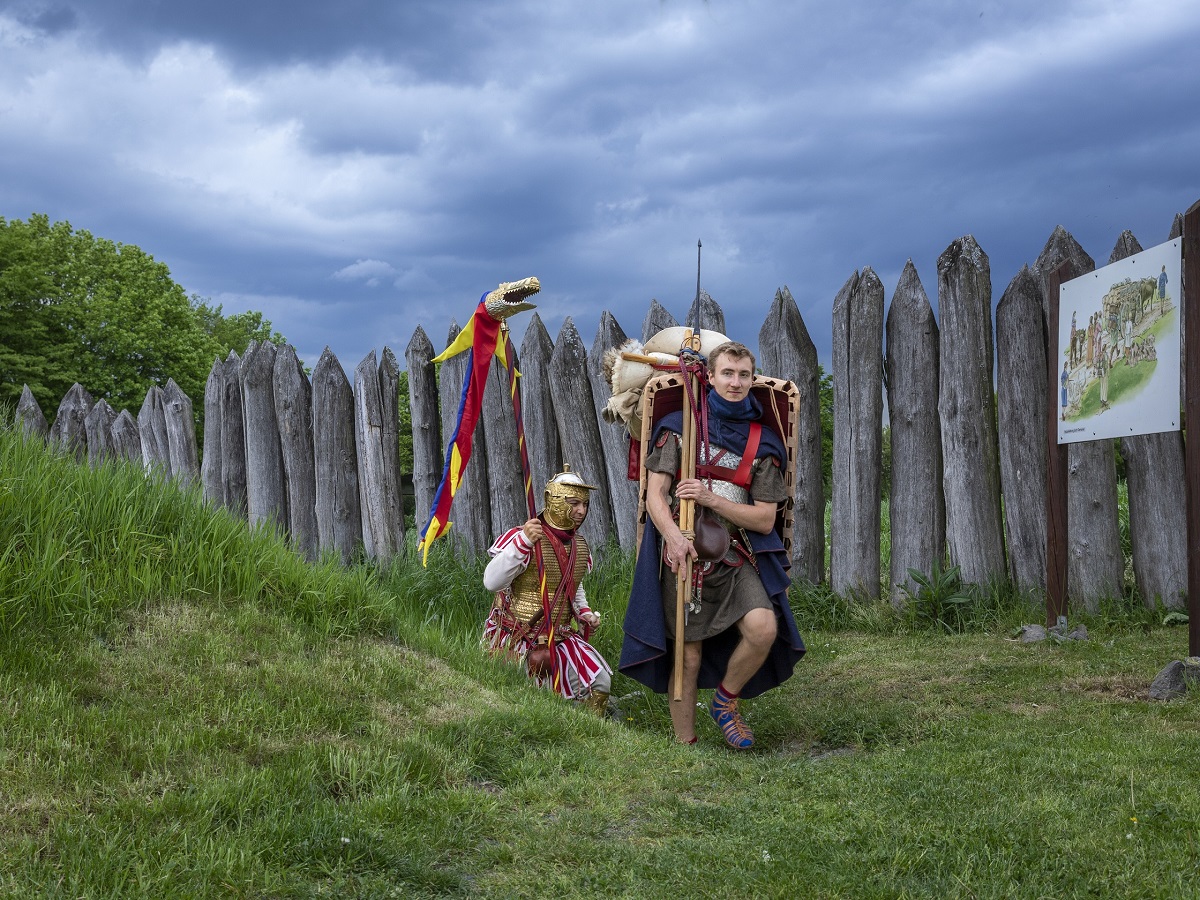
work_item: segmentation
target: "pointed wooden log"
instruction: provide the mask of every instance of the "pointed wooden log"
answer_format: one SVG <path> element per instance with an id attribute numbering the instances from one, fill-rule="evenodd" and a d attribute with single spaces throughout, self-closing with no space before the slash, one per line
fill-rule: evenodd
<path id="1" fill-rule="evenodd" d="M 872 600 L 880 596 L 880 480 L 882 441 L 882 352 L 884 289 L 876 274 L 868 267 L 850 277 L 834 300 L 833 315 L 834 428 L 830 584 L 837 593 Z"/>
<path id="2" fill-rule="evenodd" d="M 607 474 L 603 458 L 603 448 L 587 371 L 587 352 L 572 319 L 568 315 L 559 333 L 551 359 L 549 370 L 553 393 L 554 413 L 562 446 L 563 461 L 587 483 L 597 486 L 598 490 L 592 492 L 589 514 L 580 531 L 596 554 L 614 534 L 614 523 Z"/>
<path id="3" fill-rule="evenodd" d="M 776 291 L 771 307 L 758 335 L 759 359 L 763 374 L 792 381 L 800 391 L 798 418 L 796 423 L 797 451 L 792 552 L 793 568 L 791 573 L 793 580 L 800 578 L 816 585 L 825 582 L 825 497 L 823 480 L 822 435 L 820 416 L 820 368 L 816 349 L 790 290 L 785 286 Z"/>
<path id="4" fill-rule="evenodd" d="M 114 421 L 111 428 L 111 437 L 114 454 L 119 458 L 127 460 L 138 465 L 142 465 L 142 451 L 139 431 L 136 420 L 128 410 L 122 410 Z"/>
<path id="5" fill-rule="evenodd" d="M 170 455 L 164 406 L 165 402 L 162 389 L 156 385 L 148 390 L 137 418 L 143 455 L 143 465 L 147 473 L 165 478 L 170 476 Z"/>
<path id="6" fill-rule="evenodd" d="M 222 471 L 222 443 L 223 421 L 221 411 L 224 375 L 224 364 L 218 356 L 214 361 L 206 381 L 204 397 L 204 424 L 200 473 L 201 486 L 205 501 L 214 506 L 224 505 L 224 491 Z"/>
<path id="7" fill-rule="evenodd" d="M 442 440 L 435 369 L 432 359 L 435 354 L 432 343 L 422 328 L 418 325 L 405 351 L 408 376 L 410 417 L 412 432 L 413 454 L 413 482 L 415 509 L 414 521 L 418 530 L 423 526 L 430 512 L 442 468 L 443 459 L 441 453 L 444 445 Z"/>
<path id="8" fill-rule="evenodd" d="M 1124 559 L 1120 544 L 1115 463 L 1112 440 L 1070 443 L 1067 448 L 1068 596 L 1070 602 L 1082 605 L 1090 611 L 1097 611 L 1101 598 L 1119 596 L 1123 593 Z M 1057 226 L 1034 264 L 1034 273 L 1041 277 L 1043 294 L 1047 292 L 1048 275 L 1065 262 L 1070 262 L 1070 279 L 1095 270 L 1095 262 L 1064 228 Z M 1048 335 L 1050 346 L 1057 346 L 1058 335 Z M 1060 309 L 1060 319 L 1068 317 L 1071 311 Z"/>
<path id="9" fill-rule="evenodd" d="M 671 313 L 656 299 L 652 299 L 646 316 L 642 323 L 641 340 L 643 344 L 659 332 L 668 328 L 677 327 L 679 323 Z"/>
<path id="10" fill-rule="evenodd" d="M 513 527 L 525 522 L 529 518 L 516 424 L 508 372 L 496 355 L 491 361 L 485 388 L 480 420 L 488 453 L 483 456 L 473 455 L 470 464 L 486 469 L 490 502 L 490 534 L 493 539 Z M 519 359 L 516 371 L 521 371 Z"/>
<path id="11" fill-rule="evenodd" d="M 318 541 L 316 517 L 316 494 L 311 385 L 292 345 L 278 347 L 272 374 L 275 414 L 279 424 L 282 462 L 287 492 L 288 532 L 291 546 L 307 560 L 315 560 L 318 554 Z"/>
<path id="12" fill-rule="evenodd" d="M 527 326 L 520 350 L 522 376 L 518 383 L 522 399 L 522 408 L 535 504 L 540 511 L 544 500 L 544 489 L 550 478 L 562 471 L 562 456 L 557 424 L 554 414 L 551 385 L 548 370 L 553 351 L 553 342 L 536 311 Z"/>
<path id="13" fill-rule="evenodd" d="M 890 601 L 898 608 L 904 606 L 908 591 L 917 590 L 908 570 L 930 573 L 935 563 L 941 568 L 945 555 L 945 511 L 942 478 L 942 455 L 938 403 L 939 381 L 939 332 L 934 314 L 913 262 L 909 259 L 902 272 L 886 318 L 886 357 L 887 389 L 891 444 L 891 489 L 889 509 L 891 544 L 889 580 Z"/>
<path id="14" fill-rule="evenodd" d="M 87 459 L 90 467 L 95 468 L 108 459 L 113 458 L 114 454 L 111 438 L 111 428 L 118 414 L 105 399 L 102 398 L 95 403 L 85 419 L 85 429 L 87 436 Z"/>
<path id="15" fill-rule="evenodd" d="M 196 481 L 199 477 L 199 469 L 195 430 L 196 426 L 192 402 L 173 379 L 169 378 L 164 393 L 163 411 L 166 426 L 172 479 L 187 483 Z"/>
<path id="16" fill-rule="evenodd" d="M 628 552 L 633 551 L 637 533 L 638 482 L 628 478 L 629 436 L 624 424 L 605 422 L 601 413 L 611 395 L 611 387 L 603 375 L 603 360 L 606 350 L 619 347 L 628 339 L 612 313 L 605 311 L 601 315 L 597 333 L 588 356 L 587 371 L 608 480 L 617 539 L 621 548 Z"/>
<path id="17" fill-rule="evenodd" d="M 241 371 L 241 360 L 236 352 L 231 350 L 222 366 L 221 379 L 221 405 L 220 409 L 221 425 L 221 473 L 223 504 L 236 516 L 248 519 L 248 502 L 246 476 L 247 468 L 244 413 L 243 409 Z"/>
<path id="18" fill-rule="evenodd" d="M 335 552 L 344 563 L 349 563 L 362 541 L 362 526 L 354 419 L 354 398 L 350 382 L 336 357 L 326 346 L 313 372 L 312 393 L 314 442 L 315 508 L 319 550 Z"/>
<path id="19" fill-rule="evenodd" d="M 400 370 L 396 354 L 386 345 L 382 350 L 378 372 L 381 410 L 381 444 L 383 463 L 382 499 L 385 519 L 391 542 L 398 552 L 404 549 L 404 513 L 402 483 L 399 455 L 399 398 Z"/>
<path id="20" fill-rule="evenodd" d="M 951 564 L 958 565 L 965 582 L 988 585 L 1007 581 L 1000 504 L 1000 477 L 993 391 L 993 350 L 990 260 L 970 234 L 953 242 L 937 260 L 940 328 L 939 412 L 943 450 L 947 540 Z"/>
<path id="21" fill-rule="evenodd" d="M 450 540 L 455 547 L 477 556 L 484 555 L 492 542 L 491 519 L 486 466 L 475 465 L 475 457 L 486 458 L 487 448 L 482 426 L 477 422 L 473 436 L 472 455 L 463 474 L 461 483 L 455 494 L 450 515 L 451 529 L 440 541 Z M 442 362 L 439 387 L 441 407 L 443 442 L 448 446 L 454 435 L 467 369 L 467 353 L 460 353 Z M 451 345 L 460 331 L 456 322 L 452 322 L 447 339 L 447 346 Z M 443 447 L 443 469 L 446 449 Z M 439 469 L 439 481 L 444 470 Z"/>
<path id="22" fill-rule="evenodd" d="M 1027 265 L 1008 284 L 996 309 L 997 349 L 997 394 L 1001 475 L 1010 577 L 1020 591 L 1046 590 L 1046 493 L 1047 463 L 1046 406 L 1048 398 L 1045 323 L 1043 289 Z"/>
<path id="23" fill-rule="evenodd" d="M 87 444 L 86 419 L 94 404 L 92 396 L 77 382 L 68 391 L 61 401 L 52 427 L 49 432 L 49 442 L 74 455 L 77 461 L 82 462 L 87 458 Z"/>
<path id="24" fill-rule="evenodd" d="M 1124 460 L 1127 484 L 1129 528 L 1134 575 L 1139 594 L 1147 607 L 1153 609 L 1159 602 L 1169 609 L 1183 609 L 1186 605 L 1187 583 L 1187 526 L 1185 492 L 1178 487 L 1186 482 L 1182 431 L 1173 431 L 1124 437 L 1119 441 Z M 1128 229 L 1120 235 L 1108 260 L 1110 264 L 1141 252 L 1143 248 Z"/>
<path id="25" fill-rule="evenodd" d="M 247 506 L 248 521 L 251 527 L 266 526 L 285 533 L 288 523 L 287 494 L 278 421 L 275 410 L 273 376 L 277 347 L 268 341 L 257 345 L 252 342 L 241 359 L 240 367 L 243 415 L 245 426 Z"/>
<path id="26" fill-rule="evenodd" d="M 50 429 L 46 419 L 40 407 L 28 386 L 24 385 L 17 405 L 14 424 L 18 430 L 28 436 L 35 436 L 45 441 L 49 437 Z"/>
<path id="27" fill-rule="evenodd" d="M 728 335 L 724 312 L 718 303 L 705 291 L 701 290 L 698 297 L 694 299 L 690 307 L 684 324 L 689 327 L 719 332 Z M 739 338 L 729 336 L 735 340 Z"/>
<path id="28" fill-rule="evenodd" d="M 355 436 L 358 464 L 358 476 L 364 548 L 368 556 L 380 563 L 387 563 L 394 557 L 399 549 L 394 532 L 390 525 L 386 484 L 387 476 L 383 451 L 383 411 L 378 364 L 373 349 L 356 367 L 354 381 Z"/>

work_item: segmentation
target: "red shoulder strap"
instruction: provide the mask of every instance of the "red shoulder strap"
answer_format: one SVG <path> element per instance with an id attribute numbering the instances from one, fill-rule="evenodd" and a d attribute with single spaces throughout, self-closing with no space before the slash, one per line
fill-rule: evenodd
<path id="1" fill-rule="evenodd" d="M 760 443 L 762 427 L 760 423 L 754 422 L 749 425 L 749 432 L 745 449 L 738 467 L 732 480 L 736 484 L 744 488 L 749 488 L 751 467 L 756 457 Z"/>
<path id="2" fill-rule="evenodd" d="M 696 467 L 697 477 L 708 478 L 730 482 L 746 489 L 750 488 L 751 468 L 756 457 L 760 443 L 762 427 L 760 423 L 755 422 L 750 424 L 745 450 L 737 469 L 733 470 L 716 465 L 709 465 L 701 464 Z"/>

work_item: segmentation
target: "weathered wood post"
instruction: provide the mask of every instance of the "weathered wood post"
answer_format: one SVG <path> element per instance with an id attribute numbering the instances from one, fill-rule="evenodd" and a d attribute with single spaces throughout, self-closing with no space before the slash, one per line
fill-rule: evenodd
<path id="1" fill-rule="evenodd" d="M 938 406 L 939 384 L 939 333 L 934 313 L 911 259 L 903 269 L 886 318 L 886 361 L 888 405 L 891 437 L 891 487 L 889 515 L 891 542 L 889 586 L 890 602 L 899 609 L 905 603 L 904 589 L 912 590 L 916 587 L 908 573 L 910 569 L 929 574 L 935 563 L 940 567 L 945 557 L 945 506 L 942 483 L 942 454 Z"/>
<path id="2" fill-rule="evenodd" d="M 833 331 L 834 435 L 832 484 L 830 585 L 836 593 L 874 600 L 880 596 L 880 483 L 882 436 L 882 352 L 884 289 L 876 274 L 868 267 L 850 277 L 836 296 L 833 308 Z"/>
<path id="3" fill-rule="evenodd" d="M 822 433 L 820 417 L 820 368 L 817 352 L 790 290 L 785 286 L 776 291 L 771 307 L 758 335 L 760 364 L 764 374 L 793 381 L 800 392 L 798 419 L 794 425 L 797 437 L 797 451 L 792 554 L 793 565 L 792 576 L 818 585 L 825 581 L 825 538 L 824 523 L 825 503 L 822 461 Z"/>
<path id="4" fill-rule="evenodd" d="M 14 425 L 27 436 L 35 436 L 46 442 L 50 432 L 49 425 L 40 407 L 28 386 L 24 384 L 16 409 Z"/>
<path id="5" fill-rule="evenodd" d="M 358 474 L 364 548 L 368 556 L 381 563 L 388 563 L 401 548 L 400 537 L 394 525 L 394 497 L 398 494 L 394 474 L 389 472 L 383 448 L 384 437 L 382 387 L 375 351 L 371 350 L 356 368 L 354 383 L 355 435 L 358 463 Z"/>
<path id="6" fill-rule="evenodd" d="M 403 550 L 405 544 L 403 494 L 399 456 L 399 399 L 400 369 L 396 355 L 389 347 L 385 346 L 381 354 L 378 374 L 380 389 L 381 411 L 381 435 L 384 471 L 386 477 L 384 499 L 388 526 L 397 550 Z"/>
<path id="7" fill-rule="evenodd" d="M 601 316 L 596 336 L 588 355 L 587 369 L 597 426 L 602 446 L 617 539 L 621 548 L 630 553 L 634 548 L 637 532 L 638 482 L 628 479 L 629 435 L 623 423 L 610 423 L 604 420 L 601 411 L 607 403 L 612 391 L 603 374 L 603 360 L 606 350 L 619 347 L 627 340 L 626 334 L 611 313 L 604 311 Z"/>
<path id="8" fill-rule="evenodd" d="M 114 452 L 118 457 L 140 465 L 142 461 L 142 451 L 137 422 L 128 410 L 122 410 L 112 424 L 111 437 Z"/>
<path id="9" fill-rule="evenodd" d="M 422 528 L 431 509 L 438 482 L 443 469 L 441 425 L 438 410 L 438 394 L 435 367 L 432 360 L 435 355 L 434 348 L 425 331 L 418 325 L 405 351 L 409 388 L 409 401 L 413 448 L 413 479 L 416 529 Z"/>
<path id="10" fill-rule="evenodd" d="M 1047 387 L 1046 334 L 1042 288 L 1027 265 L 1009 283 L 996 308 L 997 350 L 997 395 L 1001 470 L 1010 578 L 1020 591 L 1041 590 L 1046 587 L 1046 567 Z"/>
<path id="11" fill-rule="evenodd" d="M 107 459 L 111 459 L 114 455 L 111 438 L 111 430 L 117 416 L 116 412 L 105 399 L 101 398 L 93 406 L 85 418 L 85 429 L 87 437 L 87 459 L 90 467 L 94 469 Z"/>
<path id="12" fill-rule="evenodd" d="M 247 498 L 248 521 L 252 528 L 263 523 L 284 533 L 288 522 L 287 497 L 278 422 L 275 411 L 273 377 L 277 347 L 268 341 L 258 344 L 251 342 L 241 360 L 240 368 L 245 429 Z"/>
<path id="13" fill-rule="evenodd" d="M 562 470 L 562 456 L 557 423 L 555 419 L 549 368 L 554 347 L 551 338 L 536 311 L 527 326 L 520 350 L 522 376 L 519 383 L 533 491 L 540 507 L 545 485 L 549 479 Z"/>
<path id="14" fill-rule="evenodd" d="M 147 473 L 154 474 L 164 478 L 171 476 L 170 455 L 165 414 L 163 390 L 155 384 L 149 388 L 145 397 L 137 418 L 143 455 L 143 465 Z"/>
<path id="15" fill-rule="evenodd" d="M 487 449 L 486 458 L 473 454 L 470 464 L 486 468 L 490 498 L 490 532 L 494 539 L 508 529 L 524 523 L 529 516 L 515 417 L 508 374 L 498 354 L 492 357 L 485 384 L 480 419 Z M 523 370 L 517 359 L 517 371 Z"/>
<path id="16" fill-rule="evenodd" d="M 690 307 L 684 324 L 689 327 L 714 331 L 724 334 L 735 340 L 745 343 L 740 337 L 727 334 L 724 311 L 717 302 L 705 291 L 701 290 Z"/>
<path id="17" fill-rule="evenodd" d="M 220 449 L 223 504 L 236 516 L 244 517 L 248 516 L 247 461 L 241 373 L 241 358 L 231 350 L 221 369 L 221 442 Z"/>
<path id="18" fill-rule="evenodd" d="M 354 398 L 350 383 L 337 357 L 326 346 L 312 373 L 312 408 L 314 440 L 315 506 L 319 549 L 336 552 L 344 563 L 350 562 L 357 548 L 362 542 L 362 527 L 354 417 Z"/>
<path id="19" fill-rule="evenodd" d="M 166 427 L 172 479 L 187 483 L 197 481 L 199 470 L 195 431 L 196 426 L 192 402 L 172 378 L 168 378 L 163 394 L 163 410 Z"/>
<path id="20" fill-rule="evenodd" d="M 652 299 L 646 316 L 643 321 L 641 335 L 641 340 L 643 344 L 659 332 L 668 328 L 677 327 L 679 323 L 669 311 L 656 299 Z"/>
<path id="21" fill-rule="evenodd" d="M 1101 597 L 1119 597 L 1123 593 L 1124 559 L 1120 544 L 1115 463 L 1112 440 L 1070 443 L 1067 448 L 1068 596 L 1072 602 L 1081 603 L 1090 611 L 1096 611 Z M 1045 293 L 1047 276 L 1064 262 L 1070 262 L 1069 276 L 1063 282 L 1095 270 L 1095 262 L 1065 229 L 1060 226 L 1055 229 L 1035 263 L 1034 270 L 1041 277 Z M 1049 346 L 1058 347 L 1058 334 L 1048 334 Z M 1062 361 L 1055 350 L 1056 369 Z M 1060 316 L 1070 315 L 1070 310 L 1061 310 Z"/>
<path id="22" fill-rule="evenodd" d="M 288 528 L 290 545 L 307 560 L 315 560 L 318 554 L 318 538 L 316 518 L 316 492 L 311 385 L 292 345 L 283 345 L 277 351 L 272 376 L 275 411 L 280 431 L 281 455 L 287 491 Z"/>
<path id="23" fill-rule="evenodd" d="M 205 501 L 214 506 L 224 505 L 224 491 L 222 475 L 222 443 L 223 421 L 221 413 L 223 386 L 223 364 L 218 356 L 214 361 L 206 380 L 203 404 L 204 410 L 204 424 L 200 473 L 202 490 Z"/>
<path id="24" fill-rule="evenodd" d="M 1187 539 L 1186 496 L 1178 487 L 1186 482 L 1183 438 L 1181 430 L 1124 437 L 1119 441 L 1126 471 L 1129 525 L 1134 575 L 1140 596 L 1147 607 L 1153 609 L 1158 601 L 1169 609 L 1182 609 L 1186 604 L 1187 582 Z M 1119 238 L 1109 258 L 1109 264 L 1139 253 L 1143 248 L 1131 232 L 1125 230 Z"/>
<path id="25" fill-rule="evenodd" d="M 568 316 L 560 330 L 550 362 L 550 379 L 554 387 L 553 406 L 562 448 L 563 461 L 587 483 L 595 485 L 600 489 L 592 493 L 589 514 L 580 531 L 596 555 L 612 536 L 614 527 L 610 492 L 598 424 L 587 371 L 587 352 L 572 319 Z"/>
<path id="26" fill-rule="evenodd" d="M 92 396 L 79 384 L 75 382 L 61 401 L 53 424 L 49 431 L 49 440 L 52 445 L 58 446 L 73 454 L 78 462 L 83 462 L 87 457 L 87 447 L 86 418 L 95 402 Z"/>
<path id="27" fill-rule="evenodd" d="M 462 481 L 454 497 L 450 517 L 453 526 L 445 537 L 477 556 L 485 553 L 492 542 L 490 502 L 486 461 L 488 450 L 481 422 L 476 422 L 473 438 L 472 456 L 463 474 Z M 439 386 L 443 441 L 448 446 L 452 438 L 457 422 L 467 370 L 468 353 L 460 353 L 443 361 Z M 446 345 L 451 346 L 461 330 L 455 321 L 451 323 Z M 442 474 L 443 466 L 438 467 L 438 479 Z M 427 509 L 422 518 L 429 516 Z"/>
<path id="28" fill-rule="evenodd" d="M 985 585 L 1005 581 L 1006 573 L 1000 506 L 1000 478 L 993 392 L 993 355 L 990 266 L 988 257 L 970 234 L 954 241 L 938 259 L 940 334 L 939 412 L 943 449 L 947 536 L 951 564 L 959 565 L 963 581 Z"/>

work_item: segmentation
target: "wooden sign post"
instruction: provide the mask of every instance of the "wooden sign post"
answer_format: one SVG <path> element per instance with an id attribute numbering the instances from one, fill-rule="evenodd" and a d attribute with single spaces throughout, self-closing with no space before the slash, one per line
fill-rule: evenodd
<path id="1" fill-rule="evenodd" d="M 1185 394 L 1184 400 L 1185 460 L 1189 637 L 1189 656 L 1200 656 L 1200 431 L 1191 434 L 1190 425 L 1197 424 L 1200 429 L 1200 200 L 1186 211 L 1183 222 L 1183 260 L 1181 308 L 1184 314 Z"/>

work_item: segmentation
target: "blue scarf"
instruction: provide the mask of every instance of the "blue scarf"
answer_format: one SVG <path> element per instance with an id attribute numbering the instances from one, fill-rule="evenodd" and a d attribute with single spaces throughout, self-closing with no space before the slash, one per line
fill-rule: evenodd
<path id="1" fill-rule="evenodd" d="M 727 401 L 720 397 L 714 389 L 709 388 L 707 398 L 709 415 L 708 424 L 710 442 L 732 449 L 744 447 L 745 443 L 746 425 L 736 425 L 758 420 L 762 414 L 762 407 L 758 400 L 750 394 L 738 401 Z M 741 436 L 737 439 L 733 438 L 735 434 Z"/>

